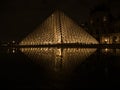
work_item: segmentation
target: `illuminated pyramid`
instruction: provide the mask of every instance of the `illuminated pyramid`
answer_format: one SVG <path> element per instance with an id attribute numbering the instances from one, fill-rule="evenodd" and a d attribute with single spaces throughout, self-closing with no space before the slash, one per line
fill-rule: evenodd
<path id="1" fill-rule="evenodd" d="M 98 42 L 97 40 L 88 33 L 82 28 L 79 26 L 67 16 L 63 13 L 58 11 L 55 11 L 52 15 L 47 18 L 38 28 L 31 33 L 25 38 L 20 42 L 20 45 L 42 45 L 57 44 L 72 43 L 76 43 L 91 44 L 91 43 L 93 44 L 97 44 Z"/>

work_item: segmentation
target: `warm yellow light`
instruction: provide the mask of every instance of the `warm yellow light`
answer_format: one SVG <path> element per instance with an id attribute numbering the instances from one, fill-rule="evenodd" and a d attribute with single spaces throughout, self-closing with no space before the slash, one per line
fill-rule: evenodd
<path id="1" fill-rule="evenodd" d="M 73 69 L 79 64 L 80 66 L 80 62 L 81 63 L 92 54 L 97 50 L 94 48 L 20 48 L 21 51 L 26 55 L 32 59 L 30 60 L 32 60 L 37 63 L 42 64 L 49 70 L 50 70 L 50 69 L 55 71 L 56 72 L 60 71 L 60 70 L 67 73 Z"/>
<path id="2" fill-rule="evenodd" d="M 105 52 L 108 52 L 108 48 L 105 48 Z"/>
<path id="3" fill-rule="evenodd" d="M 15 53 L 15 50 L 13 48 L 12 53 Z"/>
<path id="4" fill-rule="evenodd" d="M 98 44 L 98 41 L 88 33 L 81 27 L 77 25 L 75 25 L 77 24 L 73 21 L 63 13 L 61 12 L 56 11 L 43 22 L 40 27 L 37 28 L 33 33 L 29 34 L 26 38 L 21 41 L 23 42 L 20 42 L 20 45 L 44 45 L 55 44 L 72 43 L 80 43 L 89 44 L 93 43 L 94 44 Z"/>
<path id="5" fill-rule="evenodd" d="M 109 40 L 105 38 L 105 42 L 107 42 Z"/>
<path id="6" fill-rule="evenodd" d="M 61 50 L 62 49 L 57 49 L 56 55 L 59 56 L 61 56 L 62 55 Z"/>

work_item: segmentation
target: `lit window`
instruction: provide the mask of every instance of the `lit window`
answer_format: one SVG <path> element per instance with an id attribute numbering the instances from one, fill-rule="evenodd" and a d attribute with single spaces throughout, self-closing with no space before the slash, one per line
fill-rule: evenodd
<path id="1" fill-rule="evenodd" d="M 108 42 L 108 39 L 105 38 L 105 42 Z"/>
<path id="2" fill-rule="evenodd" d="M 108 42 L 108 38 L 105 38 L 104 41 L 106 45 Z"/>

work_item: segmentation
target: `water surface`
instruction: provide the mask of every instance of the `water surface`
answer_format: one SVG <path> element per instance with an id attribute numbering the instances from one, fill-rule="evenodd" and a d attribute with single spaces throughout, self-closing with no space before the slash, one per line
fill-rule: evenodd
<path id="1" fill-rule="evenodd" d="M 88 48 L 22 48 L 18 49 L 14 48 L 9 48 L 5 49 L 1 49 L 0 52 L 0 70 L 1 72 L 0 77 L 1 87 L 11 88 L 15 87 L 16 88 L 30 88 L 51 89 L 68 89 L 87 88 L 100 88 L 105 87 L 109 88 L 114 87 L 118 87 L 120 82 L 120 49 L 110 49 L 104 48 L 106 49 Z"/>

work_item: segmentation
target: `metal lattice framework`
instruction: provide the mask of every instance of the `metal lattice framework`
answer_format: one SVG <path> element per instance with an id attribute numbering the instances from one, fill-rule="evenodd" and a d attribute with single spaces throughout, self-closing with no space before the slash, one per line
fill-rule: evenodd
<path id="1" fill-rule="evenodd" d="M 39 27 L 31 33 L 25 38 L 20 42 L 20 45 L 42 45 L 55 44 L 72 43 L 80 43 L 89 44 L 93 43 L 91 44 L 96 44 L 98 43 L 96 39 L 93 37 L 82 28 L 79 26 L 73 21 L 63 13 L 58 11 L 56 11 L 44 21 L 40 27 Z"/>

